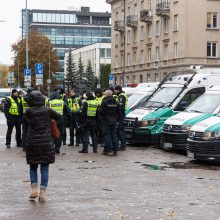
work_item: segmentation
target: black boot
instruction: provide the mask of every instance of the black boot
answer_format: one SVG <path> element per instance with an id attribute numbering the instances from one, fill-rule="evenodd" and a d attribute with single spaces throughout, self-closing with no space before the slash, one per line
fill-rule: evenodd
<path id="1" fill-rule="evenodd" d="M 83 149 L 78 152 L 80 153 L 88 153 L 88 150 Z"/>

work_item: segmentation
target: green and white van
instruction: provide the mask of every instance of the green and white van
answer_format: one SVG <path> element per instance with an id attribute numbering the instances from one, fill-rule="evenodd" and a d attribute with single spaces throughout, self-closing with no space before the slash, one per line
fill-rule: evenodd
<path id="1" fill-rule="evenodd" d="M 197 66 L 186 70 L 187 71 L 182 71 L 171 73 L 160 83 L 158 88 L 141 107 L 138 108 L 126 115 L 125 122 L 125 130 L 127 142 L 132 143 L 142 143 L 156 145 L 160 144 L 160 139 L 163 128 L 164 122 L 170 117 L 178 113 L 183 111 L 195 100 L 203 94 L 211 87 L 209 86 L 220 84 L 220 69 L 203 69 Z"/>
<path id="2" fill-rule="evenodd" d="M 189 135 L 190 128 L 197 123 L 215 115 L 217 115 L 220 111 L 220 86 L 215 86 L 209 90 L 203 95 L 201 96 L 186 109 L 185 111 L 171 117 L 166 120 L 164 125 L 161 139 L 161 143 L 160 148 L 167 150 L 186 150 L 187 139 Z"/>
<path id="3" fill-rule="evenodd" d="M 198 123 L 191 128 L 186 148 L 188 157 L 192 159 L 203 160 L 213 160 L 220 161 L 220 116 L 214 116 L 202 121 Z"/>

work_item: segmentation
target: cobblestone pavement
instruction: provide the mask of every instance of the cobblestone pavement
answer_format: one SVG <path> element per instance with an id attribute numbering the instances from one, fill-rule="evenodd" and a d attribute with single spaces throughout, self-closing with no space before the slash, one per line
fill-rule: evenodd
<path id="1" fill-rule="evenodd" d="M 5 139 L 6 126 L 0 124 L 0 220 L 10 219 L 45 220 L 49 219 L 98 220 L 116 220 L 125 219 L 134 220 L 138 219 L 151 220 L 220 220 L 220 167 L 212 165 L 192 163 L 184 156 L 172 153 L 163 152 L 157 149 L 140 147 L 129 147 L 126 152 L 120 152 L 118 157 L 106 157 L 101 155 L 101 148 L 98 155 L 92 153 L 90 148 L 90 153 L 86 155 L 78 154 L 79 148 L 72 148 L 65 146 L 62 149 L 62 155 L 57 156 L 55 164 L 50 166 L 50 176 L 49 187 L 47 191 L 48 201 L 44 204 L 29 201 L 28 196 L 30 192 L 30 184 L 29 180 L 28 167 L 25 160 L 25 154 L 19 148 L 6 149 L 4 145 Z"/>

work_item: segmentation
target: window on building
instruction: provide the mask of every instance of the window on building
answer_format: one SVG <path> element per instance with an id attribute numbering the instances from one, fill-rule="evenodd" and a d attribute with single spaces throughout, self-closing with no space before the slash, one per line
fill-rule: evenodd
<path id="1" fill-rule="evenodd" d="M 216 58 L 217 56 L 217 42 L 207 42 L 207 57 L 209 57 Z"/>
<path id="2" fill-rule="evenodd" d="M 141 3 L 141 10 L 142 10 L 146 9 L 144 7 L 144 0 L 142 0 Z"/>
<path id="3" fill-rule="evenodd" d="M 130 16 L 131 14 L 131 10 L 129 6 L 127 9 L 127 16 Z"/>
<path id="4" fill-rule="evenodd" d="M 148 9 L 151 10 L 152 8 L 152 0 L 148 0 Z"/>
<path id="5" fill-rule="evenodd" d="M 129 29 L 127 32 L 127 43 L 130 43 L 131 41 L 131 33 Z"/>
<path id="6" fill-rule="evenodd" d="M 129 78 L 129 76 L 126 76 L 126 84 L 129 84 L 130 83 Z"/>
<path id="7" fill-rule="evenodd" d="M 212 29 L 218 28 L 217 22 L 218 18 L 218 13 L 214 12 L 211 12 L 207 13 L 207 28 L 214 28 Z"/>
<path id="8" fill-rule="evenodd" d="M 107 48 L 106 51 L 106 56 L 107 58 L 111 58 L 111 49 Z"/>
<path id="9" fill-rule="evenodd" d="M 135 50 L 133 53 L 133 65 L 136 65 L 137 63 L 137 54 Z"/>
<path id="10" fill-rule="evenodd" d="M 118 62 L 118 56 L 116 54 L 115 61 L 115 65 L 117 69 L 119 67 Z"/>
<path id="11" fill-rule="evenodd" d="M 178 15 L 174 15 L 174 31 L 178 31 Z"/>
<path id="12" fill-rule="evenodd" d="M 137 42 L 137 33 L 136 29 L 133 29 L 133 42 Z"/>
<path id="13" fill-rule="evenodd" d="M 130 66 L 130 53 L 128 53 L 127 56 L 127 66 Z"/>
<path id="14" fill-rule="evenodd" d="M 134 15 L 137 16 L 138 15 L 138 11 L 137 4 L 135 4 L 134 7 Z"/>
<path id="15" fill-rule="evenodd" d="M 139 79 L 140 83 L 143 83 L 143 75 L 140 75 L 140 81 Z"/>
<path id="16" fill-rule="evenodd" d="M 164 18 L 164 34 L 167 34 L 169 31 L 169 19 L 168 18 Z"/>
<path id="17" fill-rule="evenodd" d="M 124 44 L 124 35 L 125 37 L 124 33 L 120 33 L 120 39 L 121 45 Z"/>
<path id="18" fill-rule="evenodd" d="M 124 65 L 124 56 L 125 55 L 121 54 L 121 67 L 125 66 Z"/>
<path id="19" fill-rule="evenodd" d="M 168 45 L 166 43 L 164 46 L 164 60 L 168 60 Z"/>
<path id="20" fill-rule="evenodd" d="M 137 76 L 133 75 L 133 81 L 132 79 L 133 83 L 136 83 L 136 77 Z"/>
<path id="21" fill-rule="evenodd" d="M 140 31 L 140 40 L 144 40 L 144 26 L 141 26 Z"/>
<path id="22" fill-rule="evenodd" d="M 178 58 L 178 42 L 175 42 L 174 45 L 174 58 Z"/>
<path id="23" fill-rule="evenodd" d="M 152 24 L 148 24 L 147 26 L 148 34 L 148 38 L 152 38 Z"/>
<path id="24" fill-rule="evenodd" d="M 151 62 L 151 48 L 148 48 L 148 54 L 147 61 L 150 62 Z"/>
<path id="25" fill-rule="evenodd" d="M 160 34 L 160 21 L 158 21 L 160 20 L 156 21 L 156 36 L 159 36 Z"/>
<path id="26" fill-rule="evenodd" d="M 151 80 L 151 78 L 150 74 L 147 74 L 147 82 L 150 82 Z"/>
<path id="27" fill-rule="evenodd" d="M 159 61 L 160 60 L 159 47 L 157 45 L 156 50 L 156 60 Z"/>
<path id="28" fill-rule="evenodd" d="M 159 82 L 159 74 L 157 73 L 155 73 L 155 82 Z"/>
<path id="29" fill-rule="evenodd" d="M 144 64 L 144 50 L 141 50 L 140 55 L 140 64 Z"/>

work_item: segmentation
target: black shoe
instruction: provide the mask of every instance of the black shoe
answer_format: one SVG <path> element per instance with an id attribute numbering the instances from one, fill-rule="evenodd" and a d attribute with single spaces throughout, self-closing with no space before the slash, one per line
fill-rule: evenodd
<path id="1" fill-rule="evenodd" d="M 8 148 L 12 148 L 11 147 L 9 144 L 5 146 Z"/>
<path id="2" fill-rule="evenodd" d="M 79 143 L 76 143 L 75 147 L 78 147 L 79 145 Z"/>
<path id="3" fill-rule="evenodd" d="M 88 153 L 88 150 L 80 150 L 79 153 Z"/>
<path id="4" fill-rule="evenodd" d="M 117 156 L 118 154 L 117 150 L 116 152 L 115 150 L 113 153 L 113 156 Z"/>
<path id="5" fill-rule="evenodd" d="M 55 152 L 56 154 L 60 154 L 60 150 L 56 150 Z"/>
<path id="6" fill-rule="evenodd" d="M 17 145 L 18 148 L 23 147 L 21 145 Z"/>
<path id="7" fill-rule="evenodd" d="M 110 156 L 110 152 L 103 151 L 102 154 L 102 155 L 109 156 Z"/>
<path id="8" fill-rule="evenodd" d="M 75 146 L 73 145 L 75 144 L 72 143 L 68 144 L 68 146 Z"/>
<path id="9" fill-rule="evenodd" d="M 97 153 L 97 148 L 95 148 L 94 150 L 93 148 L 93 153 Z"/>
<path id="10" fill-rule="evenodd" d="M 121 147 L 117 150 L 120 151 L 126 151 L 126 147 Z"/>
<path id="11" fill-rule="evenodd" d="M 64 141 L 63 145 L 67 145 Z"/>

